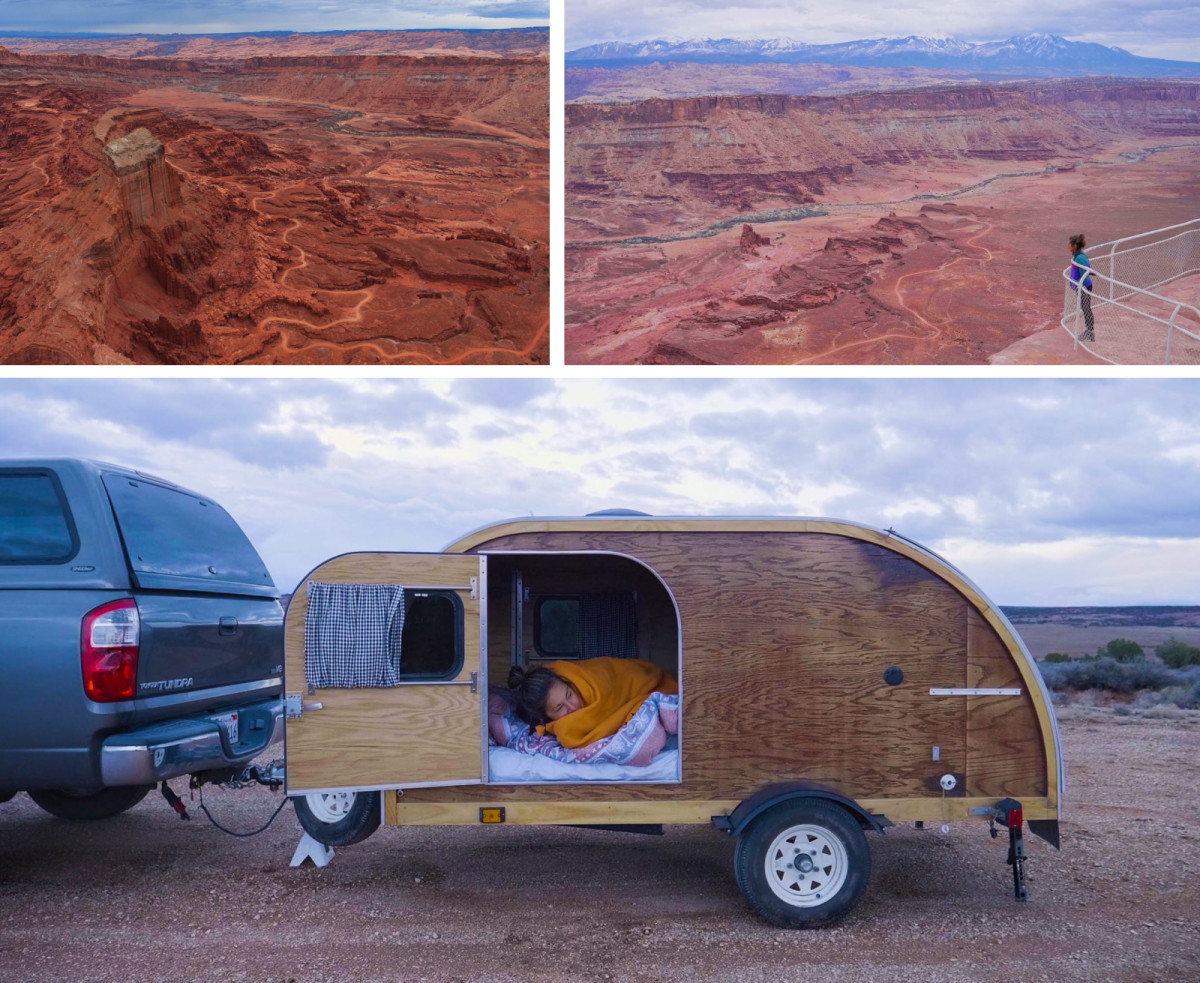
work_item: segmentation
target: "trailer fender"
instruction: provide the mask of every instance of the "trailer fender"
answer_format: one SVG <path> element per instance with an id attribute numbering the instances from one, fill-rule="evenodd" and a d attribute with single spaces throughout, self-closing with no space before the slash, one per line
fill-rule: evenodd
<path id="1" fill-rule="evenodd" d="M 760 790 L 741 802 L 728 816 L 714 816 L 710 819 L 715 827 L 734 836 L 738 835 L 757 817 L 767 810 L 781 803 L 803 798 L 826 799 L 839 805 L 854 817 L 863 829 L 883 833 L 886 827 L 895 825 L 884 816 L 868 812 L 852 799 L 832 788 L 817 782 L 798 781 L 770 785 Z"/>

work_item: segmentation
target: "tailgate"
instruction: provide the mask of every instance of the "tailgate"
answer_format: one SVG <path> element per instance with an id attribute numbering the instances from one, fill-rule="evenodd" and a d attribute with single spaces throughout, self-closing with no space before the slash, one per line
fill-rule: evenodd
<path id="1" fill-rule="evenodd" d="M 218 595 L 139 594 L 135 594 L 141 621 L 141 645 L 138 663 L 138 698 L 181 693 L 281 677 L 283 660 L 282 607 L 275 599 Z M 226 696 L 224 703 L 240 701 L 240 695 Z"/>

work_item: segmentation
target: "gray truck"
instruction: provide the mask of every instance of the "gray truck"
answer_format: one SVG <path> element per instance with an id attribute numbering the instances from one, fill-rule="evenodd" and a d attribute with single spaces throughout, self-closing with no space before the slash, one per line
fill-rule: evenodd
<path id="1" fill-rule="evenodd" d="M 135 806 L 157 783 L 182 775 L 235 773 L 282 736 L 283 615 L 279 594 L 255 549 L 230 515 L 211 499 L 138 471 L 82 459 L 0 461 L 0 802 L 24 790 L 46 811 L 67 819 L 101 819 Z"/>

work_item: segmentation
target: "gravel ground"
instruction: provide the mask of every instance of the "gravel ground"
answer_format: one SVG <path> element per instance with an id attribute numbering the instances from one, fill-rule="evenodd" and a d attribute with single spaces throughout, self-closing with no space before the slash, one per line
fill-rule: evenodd
<path id="1" fill-rule="evenodd" d="M 1061 712 L 1069 784 L 1061 853 L 1028 836 L 1030 904 L 1013 901 L 1004 835 L 993 841 L 984 822 L 954 824 L 949 834 L 903 826 L 870 838 L 874 869 L 866 898 L 838 928 L 804 932 L 777 930 L 760 921 L 744 903 L 733 879 L 733 841 L 708 827 L 672 827 L 661 837 L 570 829 L 502 827 L 382 829 L 362 845 L 342 849 L 326 869 L 287 867 L 299 835 L 289 806 L 261 836 L 235 840 L 210 825 L 193 801 L 193 822 L 180 822 L 156 793 L 121 818 L 79 825 L 49 818 L 24 795 L 0 806 L 0 979 L 6 981 L 418 981 L 885 980 L 891 983 L 1118 981 L 1197 981 L 1200 973 L 1200 710 L 1166 719 L 1068 707 Z M 280 800 L 265 789 L 205 792 L 208 807 L 224 824 L 245 830 L 260 825 Z"/>

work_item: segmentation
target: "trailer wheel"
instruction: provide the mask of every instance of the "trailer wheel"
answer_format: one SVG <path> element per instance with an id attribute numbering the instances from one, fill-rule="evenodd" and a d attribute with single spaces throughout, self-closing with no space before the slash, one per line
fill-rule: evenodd
<path id="1" fill-rule="evenodd" d="M 340 791 L 315 793 L 293 797 L 292 801 L 300 824 L 310 836 L 328 846 L 345 846 L 361 842 L 370 836 L 381 823 L 380 797 L 378 791 Z"/>
<path id="2" fill-rule="evenodd" d="M 776 805 L 752 821 L 736 842 L 735 865 L 739 887 L 755 911 L 772 924 L 787 928 L 813 928 L 828 925 L 845 916 L 860 900 L 869 882 L 871 861 L 869 848 L 859 823 L 845 809 L 824 800 L 798 799 Z"/>
<path id="3" fill-rule="evenodd" d="M 39 807 L 58 818 L 83 821 L 107 819 L 126 811 L 136 805 L 146 796 L 153 786 L 114 786 L 95 790 L 85 791 L 69 789 L 53 790 L 30 790 L 28 794 Z"/>

